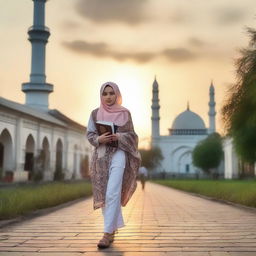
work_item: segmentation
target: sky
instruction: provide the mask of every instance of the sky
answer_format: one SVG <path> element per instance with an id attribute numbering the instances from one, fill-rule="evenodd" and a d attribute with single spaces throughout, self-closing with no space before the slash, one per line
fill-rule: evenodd
<path id="1" fill-rule="evenodd" d="M 246 32 L 246 27 L 255 27 L 256 15 L 256 7 L 255 0 L 156 0 L 49 0 L 46 4 L 46 24 L 50 29 L 51 34 L 46 49 L 46 70 L 47 82 L 54 84 L 54 91 L 49 97 L 50 109 L 57 109 L 86 127 L 91 111 L 99 106 L 99 91 L 101 84 L 107 81 L 113 81 L 119 85 L 123 98 L 123 105 L 131 111 L 135 129 L 140 139 L 140 147 L 148 147 L 151 133 L 151 114 L 152 84 L 156 75 L 159 86 L 160 107 L 160 135 L 168 135 L 168 130 L 176 116 L 185 110 L 189 100 L 190 110 L 200 115 L 208 128 L 208 115 L 209 87 L 212 80 L 215 87 L 216 114 L 217 131 L 223 134 L 223 128 L 220 111 L 227 93 L 228 87 L 236 80 L 234 62 L 239 56 L 239 50 L 248 46 L 248 36 Z M 0 1 L 0 33 L 1 37 L 0 48 L 0 96 L 21 103 L 25 103 L 25 95 L 21 90 L 21 83 L 29 81 L 31 52 L 31 45 L 28 39 L 27 30 L 33 23 L 33 0 Z"/>

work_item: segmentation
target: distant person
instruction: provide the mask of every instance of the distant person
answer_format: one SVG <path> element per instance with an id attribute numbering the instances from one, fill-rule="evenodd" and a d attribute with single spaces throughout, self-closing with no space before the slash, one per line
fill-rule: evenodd
<path id="1" fill-rule="evenodd" d="M 121 206 L 125 206 L 136 189 L 136 179 L 141 160 L 138 150 L 138 138 L 133 128 L 133 124 L 129 110 L 121 106 L 122 100 L 121 94 L 117 85 L 112 82 L 107 82 L 102 85 L 100 91 L 100 107 L 92 111 L 87 128 L 87 137 L 89 141 L 94 147 L 92 158 L 90 165 L 90 173 L 93 189 L 93 197 L 94 209 L 102 208 L 104 220 L 104 234 L 102 238 L 98 243 L 98 248 L 108 248 L 114 239 L 114 235 L 117 229 L 124 226 L 124 222 L 121 209 Z M 96 126 L 96 121 L 113 122 L 117 127 L 116 133 L 112 134 L 108 132 L 99 135 Z M 118 141 L 117 147 L 110 146 L 109 143 Z"/>
<path id="2" fill-rule="evenodd" d="M 166 178 L 166 173 L 165 169 L 164 169 L 161 174 L 163 180 L 164 179 Z"/>
<path id="3" fill-rule="evenodd" d="M 144 191 L 146 181 L 148 177 L 148 171 L 146 167 L 142 166 L 139 168 L 139 178 L 141 182 L 142 188 Z"/>

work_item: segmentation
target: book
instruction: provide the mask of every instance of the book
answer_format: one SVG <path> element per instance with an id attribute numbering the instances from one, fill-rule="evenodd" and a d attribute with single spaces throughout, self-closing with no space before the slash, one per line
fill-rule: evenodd
<path id="1" fill-rule="evenodd" d="M 96 121 L 96 128 L 99 135 L 101 135 L 107 132 L 111 133 L 108 135 L 114 134 L 116 133 L 118 126 L 113 123 L 114 122 L 100 121 Z M 118 141 L 114 141 L 110 143 L 107 143 L 106 145 L 114 147 L 117 147 L 118 145 Z"/>

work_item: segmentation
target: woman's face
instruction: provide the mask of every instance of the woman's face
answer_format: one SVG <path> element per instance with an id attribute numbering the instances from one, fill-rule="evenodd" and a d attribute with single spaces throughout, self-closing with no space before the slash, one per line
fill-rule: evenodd
<path id="1" fill-rule="evenodd" d="M 108 85 L 104 88 L 102 95 L 102 98 L 105 104 L 109 106 L 110 106 L 114 104 L 115 104 L 116 98 L 115 92 L 114 91 L 112 87 Z"/>

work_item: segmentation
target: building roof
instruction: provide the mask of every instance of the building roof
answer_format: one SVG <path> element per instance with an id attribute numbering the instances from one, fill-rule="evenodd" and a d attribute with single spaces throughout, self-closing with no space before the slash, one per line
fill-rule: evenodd
<path id="1" fill-rule="evenodd" d="M 0 97 L 0 107 L 2 106 L 6 108 L 11 109 L 17 112 L 23 113 L 37 119 L 43 120 L 59 126 L 66 127 L 70 127 L 82 130 L 86 129 L 86 127 L 74 121 L 63 114 L 59 111 L 55 109 L 47 111 L 42 110 L 28 106 L 24 104 L 19 103 Z"/>
<path id="2" fill-rule="evenodd" d="M 171 130 L 172 129 L 180 129 L 184 130 L 189 129 L 187 130 L 196 129 L 206 129 L 204 122 L 201 117 L 197 114 L 187 109 L 187 110 L 181 113 L 177 116 L 173 122 Z"/>
<path id="3" fill-rule="evenodd" d="M 67 124 L 72 125 L 70 126 L 75 127 L 79 129 L 84 130 L 86 127 L 76 122 L 65 115 L 56 109 L 52 109 L 51 111 L 50 109 L 48 113 L 53 116 L 59 120 L 60 120 L 66 123 Z"/>

